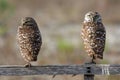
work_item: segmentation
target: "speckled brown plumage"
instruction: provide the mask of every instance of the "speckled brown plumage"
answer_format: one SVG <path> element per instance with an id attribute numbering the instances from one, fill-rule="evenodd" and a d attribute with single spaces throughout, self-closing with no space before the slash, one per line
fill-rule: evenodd
<path id="1" fill-rule="evenodd" d="M 20 52 L 25 61 L 28 63 L 26 66 L 31 64 L 29 63 L 32 61 L 37 61 L 37 57 L 41 47 L 42 43 L 42 41 L 41 34 L 37 25 L 37 24 L 33 18 L 29 17 L 26 17 L 22 19 L 21 24 L 18 28 L 17 37 L 18 43 L 20 48 Z"/>
<path id="2" fill-rule="evenodd" d="M 82 30 L 81 35 L 84 43 L 85 49 L 89 56 L 93 58 L 93 59 L 100 58 L 98 59 L 103 59 L 103 54 L 105 45 L 106 33 L 104 26 L 101 21 L 101 19 L 98 13 L 94 12 L 91 12 L 87 13 L 87 19 L 84 20 L 86 21 L 84 21 Z M 97 18 L 94 19 L 94 18 L 97 14 Z M 93 19 L 90 19 L 91 17 Z M 88 18 L 89 16 L 90 18 Z"/>

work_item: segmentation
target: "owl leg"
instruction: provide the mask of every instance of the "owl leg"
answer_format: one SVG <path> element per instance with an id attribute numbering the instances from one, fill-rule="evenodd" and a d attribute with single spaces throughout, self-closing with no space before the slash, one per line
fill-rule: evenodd
<path id="1" fill-rule="evenodd" d="M 92 62 L 90 63 L 96 64 L 95 59 L 96 59 L 94 55 L 92 57 Z"/>
<path id="2" fill-rule="evenodd" d="M 32 66 L 30 62 L 27 62 L 25 65 L 25 67 L 31 67 Z"/>

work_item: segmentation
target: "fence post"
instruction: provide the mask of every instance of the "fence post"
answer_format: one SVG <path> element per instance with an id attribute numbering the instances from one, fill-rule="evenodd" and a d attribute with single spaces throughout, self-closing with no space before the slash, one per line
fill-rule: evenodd
<path id="1" fill-rule="evenodd" d="M 92 71 L 91 66 L 87 66 L 87 64 L 93 64 L 91 63 L 85 63 L 85 67 L 86 65 L 85 70 L 86 71 L 84 75 L 84 80 L 94 80 L 94 74 L 92 74 Z"/>
<path id="2" fill-rule="evenodd" d="M 84 80 L 94 80 L 94 75 L 89 75 L 85 74 L 84 76 Z"/>

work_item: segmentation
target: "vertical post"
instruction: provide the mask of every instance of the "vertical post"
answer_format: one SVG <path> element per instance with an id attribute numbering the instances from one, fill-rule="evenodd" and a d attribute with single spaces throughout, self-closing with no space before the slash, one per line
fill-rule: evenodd
<path id="1" fill-rule="evenodd" d="M 94 80 L 94 75 L 89 75 L 85 74 L 84 76 L 84 80 Z"/>
<path id="2" fill-rule="evenodd" d="M 91 67 L 92 66 L 87 66 L 87 64 L 92 64 L 90 63 L 85 63 L 85 68 L 86 74 L 84 74 L 84 80 L 94 80 L 94 74 L 92 74 L 92 71 L 90 70 L 92 70 Z"/>

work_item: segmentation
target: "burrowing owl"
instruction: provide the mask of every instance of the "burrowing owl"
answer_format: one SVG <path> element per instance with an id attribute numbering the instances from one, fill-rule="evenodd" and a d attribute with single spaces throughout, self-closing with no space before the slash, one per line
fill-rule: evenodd
<path id="1" fill-rule="evenodd" d="M 17 36 L 18 42 L 20 49 L 21 54 L 25 61 L 27 62 L 26 67 L 29 66 L 31 66 L 30 62 L 33 61 L 37 61 L 37 57 L 41 47 L 42 43 L 41 33 L 40 32 L 36 22 L 33 18 L 29 17 L 26 17 L 22 19 L 21 24 L 18 28 Z"/>
<path id="2" fill-rule="evenodd" d="M 85 16 L 83 24 L 83 26 L 81 34 L 84 44 L 86 51 L 91 58 L 92 56 L 92 61 L 93 63 L 96 58 L 103 59 L 103 53 L 105 45 L 106 33 L 104 26 L 102 23 L 102 20 L 100 14 L 97 12 L 88 12 Z"/>

